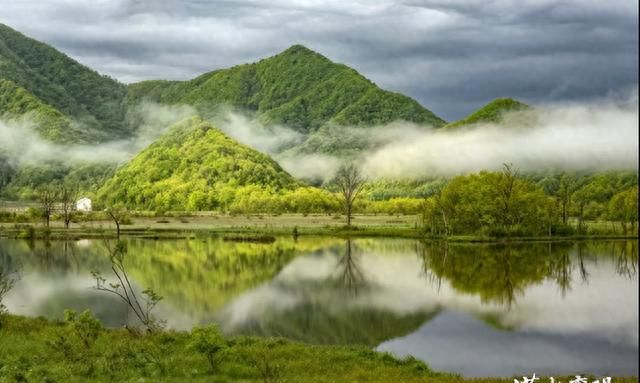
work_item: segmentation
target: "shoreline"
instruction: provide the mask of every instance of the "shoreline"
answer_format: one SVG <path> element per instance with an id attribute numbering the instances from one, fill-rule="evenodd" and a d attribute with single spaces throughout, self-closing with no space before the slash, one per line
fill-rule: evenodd
<path id="1" fill-rule="evenodd" d="M 341 223 L 333 222 L 317 220 L 318 217 L 305 217 L 301 216 L 292 216 L 295 220 L 260 216 L 250 217 L 231 217 L 202 219 L 196 216 L 174 217 L 149 217 L 135 218 L 131 224 L 121 224 L 120 235 L 125 238 L 159 239 L 187 239 L 196 237 L 229 235 L 248 236 L 290 236 L 294 237 L 311 236 L 329 236 L 343 238 L 370 238 L 381 237 L 414 239 L 429 242 L 469 243 L 518 243 L 617 240 L 638 240 L 638 234 L 578 234 L 543 236 L 514 236 L 494 237 L 483 235 L 454 235 L 447 237 L 425 235 L 415 223 L 415 216 L 407 216 L 400 218 L 393 216 L 368 216 L 370 222 L 349 227 Z M 110 221 L 99 220 L 75 223 L 67 230 L 57 221 L 49 229 L 40 223 L 14 223 L 0 222 L 0 238 L 13 239 L 40 239 L 63 240 L 100 239 L 116 239 L 115 225 Z"/>

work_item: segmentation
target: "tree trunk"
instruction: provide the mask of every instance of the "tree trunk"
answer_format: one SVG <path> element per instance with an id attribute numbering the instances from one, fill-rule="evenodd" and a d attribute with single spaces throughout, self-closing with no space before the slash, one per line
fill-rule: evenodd
<path id="1" fill-rule="evenodd" d="M 120 237 L 120 225 L 118 221 L 114 222 L 116 223 L 116 230 L 117 238 L 119 241 Z"/>
<path id="2" fill-rule="evenodd" d="M 443 209 L 442 212 L 442 216 L 443 220 L 444 230 L 445 237 L 447 237 L 448 239 L 449 233 L 448 223 L 447 220 L 446 214 Z"/>

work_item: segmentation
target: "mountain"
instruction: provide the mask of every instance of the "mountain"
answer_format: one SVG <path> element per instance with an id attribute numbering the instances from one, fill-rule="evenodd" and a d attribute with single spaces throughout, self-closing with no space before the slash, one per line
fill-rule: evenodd
<path id="1" fill-rule="evenodd" d="M 73 141 L 86 138 L 85 132 L 72 123 L 70 119 L 58 110 L 43 102 L 32 94 L 8 80 L 0 78 L 0 115 L 17 123 L 24 123 L 33 127 L 42 137 L 55 142 L 64 142 Z"/>
<path id="2" fill-rule="evenodd" d="M 125 123 L 125 106 L 124 102 L 127 90 L 126 86 L 81 64 L 50 46 L 30 38 L 0 23 L 0 79 L 4 81 L 2 92 L 3 97 L 10 97 L 7 80 L 14 89 L 50 108 L 50 112 L 65 116 L 82 125 L 85 139 L 95 142 L 124 137 L 130 133 Z M 77 139 L 76 132 L 63 130 L 56 133 L 55 137 L 66 142 Z M 0 115 L 7 113 L 7 105 L 0 105 Z"/>
<path id="3" fill-rule="evenodd" d="M 500 98 L 495 99 L 479 109 L 475 111 L 463 119 L 446 125 L 445 128 L 451 128 L 482 123 L 500 123 L 508 113 L 524 111 L 531 109 L 528 105 L 511 98 Z"/>
<path id="4" fill-rule="evenodd" d="M 334 63 L 325 57 L 300 45 L 295 45 L 281 53 L 252 64 L 246 64 L 207 73 L 188 81 L 146 81 L 128 86 L 128 103 L 134 103 L 144 100 L 172 104 L 187 104 L 196 107 L 205 117 L 211 117 L 228 107 L 250 113 L 265 125 L 282 124 L 308 137 L 322 128 L 340 132 L 340 126 L 361 127 L 385 124 L 394 121 L 401 120 L 438 127 L 443 126 L 446 122 L 408 96 L 383 90 L 354 70 L 344 65 Z M 314 145 L 323 151 L 330 151 L 320 145 Z"/>
<path id="5" fill-rule="evenodd" d="M 354 127 L 365 128 L 400 120 L 439 127 L 446 122 L 408 96 L 383 90 L 351 68 L 334 62 L 300 45 L 295 45 L 276 55 L 257 62 L 209 72 L 188 81 L 147 81 L 127 86 L 94 71 L 48 45 L 30 38 L 0 23 L 0 118 L 17 123 L 17 127 L 30 126 L 45 139 L 60 144 L 94 144 L 133 137 L 136 133 L 134 108 L 145 101 L 168 105 L 192 105 L 203 119 L 212 121 L 213 126 L 200 119 L 181 124 L 125 166 L 100 189 L 107 202 L 121 201 L 133 206 L 157 209 L 211 207 L 225 203 L 209 189 L 237 185 L 259 185 L 276 190 L 293 185 L 295 181 L 272 160 L 237 143 L 212 127 L 224 123 L 227 111 L 241 112 L 269 127 L 283 125 L 298 132 L 302 138 L 297 151 L 342 154 L 369 146 L 366 129 L 345 129 Z M 66 165 L 62 163 L 15 165 L 0 148 L 0 194 L 9 199 L 33 198 L 38 187 L 54 182 L 77 181 L 93 190 L 112 174 L 113 165 Z M 221 159 L 210 155 L 210 147 L 217 148 L 228 144 L 230 152 L 246 157 L 248 173 L 224 162 L 232 158 L 221 152 Z M 174 157 L 169 167 L 166 157 L 174 154 L 176 150 L 190 160 L 187 164 Z M 196 142 L 194 136 L 205 128 L 213 132 L 205 134 L 207 142 Z M 187 129 L 182 137 L 178 129 Z"/>
<path id="6" fill-rule="evenodd" d="M 210 123 L 198 117 L 193 117 L 177 124 L 115 173 L 99 191 L 99 200 L 107 204 L 123 203 L 130 207 L 152 210 L 194 210 L 224 208 L 232 202 L 237 188 L 250 185 L 256 185 L 262 189 L 275 191 L 295 187 L 299 184 L 275 162 L 269 157 L 237 142 L 224 134 Z"/>

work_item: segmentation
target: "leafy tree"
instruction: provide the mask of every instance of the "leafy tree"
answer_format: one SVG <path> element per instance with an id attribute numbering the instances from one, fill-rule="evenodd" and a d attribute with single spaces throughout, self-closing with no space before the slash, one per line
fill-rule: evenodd
<path id="1" fill-rule="evenodd" d="M 635 226 L 638 220 L 638 188 L 637 186 L 618 193 L 613 196 L 608 205 L 608 214 L 610 219 L 619 222 L 624 233 L 627 234 L 629 227 L 633 233 L 635 230 Z"/>

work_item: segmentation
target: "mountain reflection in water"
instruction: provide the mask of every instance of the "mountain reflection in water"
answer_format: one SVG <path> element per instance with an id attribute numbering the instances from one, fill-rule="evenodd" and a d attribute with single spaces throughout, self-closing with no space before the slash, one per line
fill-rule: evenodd
<path id="1" fill-rule="evenodd" d="M 206 322 L 218 321 L 226 333 L 284 337 L 317 344 L 358 344 L 424 359 L 435 369 L 455 371 L 468 375 L 509 375 L 530 372 L 554 374 L 580 372 L 620 374 L 637 374 L 638 338 L 637 243 L 633 241 L 611 241 L 564 243 L 482 244 L 423 243 L 415 240 L 312 238 L 301 237 L 297 240 L 279 237 L 274 244 L 234 243 L 215 238 L 164 241 L 128 240 L 126 265 L 138 288 L 151 287 L 165 297 L 156 313 L 173 328 L 184 329 Z M 0 262 L 7 269 L 20 269 L 21 278 L 7 298 L 7 307 L 16 314 L 60 318 L 65 308 L 90 309 L 108 326 L 120 326 L 131 318 L 121 303 L 92 289 L 91 269 L 108 273 L 109 263 L 101 241 L 55 242 L 0 240 Z"/>

